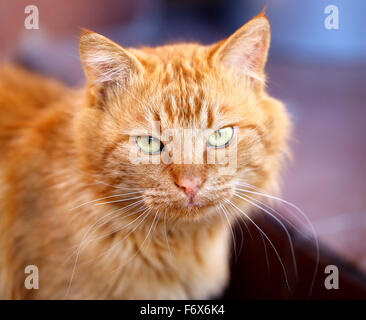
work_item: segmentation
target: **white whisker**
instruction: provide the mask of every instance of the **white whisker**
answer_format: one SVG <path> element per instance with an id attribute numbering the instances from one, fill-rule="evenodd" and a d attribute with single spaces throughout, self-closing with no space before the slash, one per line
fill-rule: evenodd
<path id="1" fill-rule="evenodd" d="M 231 201 L 226 199 L 225 201 L 227 202 L 235 208 L 244 215 L 245 215 L 250 222 L 256 227 L 259 232 L 263 234 L 264 238 L 265 237 L 272 247 L 279 261 L 283 271 L 285 279 L 285 281 L 289 291 L 291 291 L 291 287 L 290 287 L 287 274 L 286 269 L 280 256 L 277 250 L 272 242 L 269 238 L 255 222 L 243 211 L 232 202 Z"/>
<path id="2" fill-rule="evenodd" d="M 136 194 L 141 192 L 139 191 L 135 192 L 123 194 L 120 194 L 108 196 L 101 198 L 89 201 L 79 205 L 70 209 L 70 211 L 74 210 L 83 206 L 97 202 L 101 200 L 103 200 L 111 198 L 120 197 L 122 196 Z"/>
<path id="3" fill-rule="evenodd" d="M 247 190 L 245 190 L 245 192 L 269 198 L 270 199 L 276 200 L 281 202 L 291 207 L 297 211 L 306 221 L 310 227 L 314 238 L 316 250 L 316 263 L 312 280 L 309 291 L 308 297 L 310 298 L 314 285 L 319 265 L 320 257 L 319 241 L 314 227 L 307 215 L 298 207 L 290 202 L 278 197 L 271 195 L 268 194 L 264 192 L 258 192 Z M 249 187 L 255 190 L 257 189 L 256 187 L 246 184 L 242 184 L 238 183 L 238 185 L 243 185 L 241 186 Z"/>
<path id="4" fill-rule="evenodd" d="M 82 247 L 88 234 L 97 223 L 103 219 L 113 214 L 118 212 L 120 215 L 120 211 L 121 211 L 127 208 L 125 208 L 125 207 L 111 212 L 98 219 L 98 220 L 91 225 L 85 233 L 79 246 L 78 247 L 76 254 L 76 256 L 72 272 L 67 290 L 65 296 L 65 298 L 69 295 L 71 288 L 72 283 L 75 275 L 77 263 L 78 262 L 81 250 Z M 133 203 L 132 205 L 136 205 L 136 203 Z M 130 205 L 128 206 L 131 206 L 131 204 Z"/>
<path id="5" fill-rule="evenodd" d="M 310 237 L 310 235 L 306 233 L 296 225 L 290 220 L 273 208 L 267 204 L 257 199 L 246 194 L 245 193 L 245 197 L 259 204 L 268 209 L 272 212 L 277 215 L 293 228 L 300 234 L 304 237 L 309 239 Z M 242 189 L 240 189 L 238 188 L 239 192 L 240 191 L 246 192 Z"/>
<path id="6" fill-rule="evenodd" d="M 238 194 L 234 194 L 238 197 L 246 201 L 252 205 L 266 213 L 271 217 L 277 222 L 278 222 L 285 232 L 289 242 L 290 246 L 291 253 L 294 267 L 295 275 L 295 276 L 298 282 L 298 275 L 297 266 L 294 248 L 291 236 L 283 222 L 281 221 L 275 216 L 267 210 L 258 205 L 252 201 Z"/>
<path id="7" fill-rule="evenodd" d="M 113 234 L 124 229 L 129 226 L 136 221 L 142 217 L 142 220 L 131 230 L 121 239 L 119 240 L 113 245 L 103 253 L 97 257 L 95 257 L 87 261 L 89 262 L 93 261 L 105 255 L 113 249 L 123 241 L 133 232 L 138 228 L 149 215 L 152 209 L 146 208 L 145 211 L 140 214 L 137 218 L 130 222 L 126 225 L 113 231 L 106 236 L 108 236 Z"/>
<path id="8" fill-rule="evenodd" d="M 123 213 L 138 206 L 139 204 L 144 202 L 144 200 L 141 200 L 137 202 L 129 205 L 120 209 L 114 211 L 114 213 L 118 212 L 119 214 L 111 219 L 107 220 L 99 225 L 97 227 L 90 235 L 92 235 L 98 229 L 99 229 L 108 223 L 117 218 L 121 219 L 119 221 L 136 214 L 137 213 L 142 212 L 140 211 L 146 209 L 143 204 L 138 210 L 139 211 L 134 211 L 126 215 L 122 216 L 122 212 Z M 116 232 L 120 231 L 124 229 L 124 227 L 126 227 L 130 224 L 128 224 L 124 226 L 117 229 L 116 228 L 117 231 L 113 230 L 113 231 L 107 234 L 102 235 L 96 238 L 92 239 L 88 241 L 84 241 L 80 244 L 82 245 L 90 243 L 109 236 Z"/>
<path id="9" fill-rule="evenodd" d="M 136 199 L 140 199 L 144 197 L 145 196 L 139 196 L 137 197 L 132 197 L 130 198 L 117 200 L 111 201 L 100 203 L 94 204 L 94 206 L 99 206 L 107 204 L 116 203 L 118 203 L 132 200 Z"/>
<path id="10" fill-rule="evenodd" d="M 138 248 L 137 250 L 123 265 L 119 266 L 113 271 L 111 272 L 115 272 L 119 270 L 129 263 L 134 257 L 136 257 L 139 252 L 141 252 L 141 250 L 147 239 L 148 239 L 151 232 L 154 227 L 155 221 L 157 219 L 155 227 L 159 221 L 160 215 L 159 213 L 159 218 L 157 214 L 155 214 L 154 218 L 147 234 L 144 240 Z"/>
<path id="11" fill-rule="evenodd" d="M 266 261 L 267 267 L 268 272 L 270 272 L 270 264 L 267 248 L 265 240 L 262 233 L 260 233 L 260 234 L 264 248 Z"/>
<path id="12" fill-rule="evenodd" d="M 167 215 L 167 208 L 165 209 L 164 220 L 164 226 L 165 238 L 167 245 L 170 255 L 171 259 L 173 258 L 169 242 L 167 232 L 167 227 L 166 223 Z"/>
<path id="13" fill-rule="evenodd" d="M 227 214 L 226 213 L 224 208 L 222 204 L 220 204 L 220 208 L 221 208 L 224 215 L 224 218 L 225 216 L 227 222 L 232 236 L 234 252 L 235 253 L 235 257 L 237 260 L 237 254 L 236 241 L 234 232 L 230 221 Z"/>

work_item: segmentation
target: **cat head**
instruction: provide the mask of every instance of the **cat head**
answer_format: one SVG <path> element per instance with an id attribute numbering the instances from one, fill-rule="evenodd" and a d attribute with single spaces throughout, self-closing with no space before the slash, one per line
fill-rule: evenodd
<path id="1" fill-rule="evenodd" d="M 196 217 L 233 197 L 240 187 L 246 184 L 267 189 L 276 187 L 280 159 L 285 150 L 289 124 L 283 105 L 266 94 L 264 69 L 270 42 L 270 25 L 264 14 L 260 14 L 223 41 L 207 46 L 194 43 L 173 44 L 152 48 L 126 49 L 99 34 L 87 31 L 81 36 L 79 45 L 81 61 L 87 78 L 87 84 L 85 105 L 79 116 L 79 143 L 85 171 L 98 181 L 99 195 L 116 196 L 115 205 L 124 206 L 132 200 L 155 212 L 162 212 L 168 209 L 169 215 L 184 218 Z"/>

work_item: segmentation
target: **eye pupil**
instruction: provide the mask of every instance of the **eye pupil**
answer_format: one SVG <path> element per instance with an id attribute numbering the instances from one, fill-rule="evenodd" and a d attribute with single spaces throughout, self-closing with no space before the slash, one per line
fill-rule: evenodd
<path id="1" fill-rule="evenodd" d="M 230 143 L 234 134 L 234 127 L 225 127 L 218 130 L 217 130 L 209 137 L 208 142 L 208 146 L 211 146 L 216 148 L 223 147 L 224 147 Z"/>
<path id="2" fill-rule="evenodd" d="M 163 143 L 158 139 L 155 138 L 151 136 L 137 136 L 135 140 L 138 147 L 144 152 L 149 154 L 153 154 L 158 153 L 162 151 L 164 147 Z"/>

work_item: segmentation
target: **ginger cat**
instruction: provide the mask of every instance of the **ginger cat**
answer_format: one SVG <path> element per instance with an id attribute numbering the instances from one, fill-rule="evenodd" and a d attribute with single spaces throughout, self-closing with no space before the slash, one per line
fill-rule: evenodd
<path id="1" fill-rule="evenodd" d="M 174 44 L 153 48 L 126 49 L 96 33 L 84 31 L 79 44 L 81 61 L 87 78 L 87 86 L 81 90 L 74 90 L 54 81 L 11 66 L 0 68 L 0 299 L 205 299 L 219 296 L 228 281 L 230 253 L 230 224 L 250 210 L 251 205 L 245 199 L 245 185 L 272 191 L 276 189 L 281 160 L 286 152 L 289 120 L 283 104 L 266 94 L 264 68 L 270 41 L 270 24 L 262 12 L 224 41 L 208 46 L 192 43 Z M 187 139 L 179 135 L 186 129 L 194 129 L 193 141 L 204 140 L 203 144 L 187 143 L 195 155 L 202 155 L 202 162 L 176 161 L 175 155 Z M 30 290 L 25 287 L 25 267 L 35 265 L 39 271 L 39 288 Z M 222 163 L 208 161 L 209 154 L 215 158 L 234 153 L 236 161 Z M 161 132 L 174 128 L 167 139 Z"/>

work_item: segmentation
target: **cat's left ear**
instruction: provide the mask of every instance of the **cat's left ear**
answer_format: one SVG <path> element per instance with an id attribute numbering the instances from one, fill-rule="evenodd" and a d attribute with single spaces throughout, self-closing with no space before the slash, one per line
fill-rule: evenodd
<path id="1" fill-rule="evenodd" d="M 126 84 L 127 82 L 132 76 L 140 74 L 143 72 L 143 68 L 137 57 L 124 48 L 105 37 L 99 34 L 85 30 L 80 38 L 79 47 L 80 58 L 89 84 L 94 85 L 106 85 L 109 83 L 113 83 Z"/>
<path id="2" fill-rule="evenodd" d="M 264 69 L 270 44 L 270 25 L 268 20 L 263 11 L 239 29 L 227 39 L 219 43 L 215 49 L 214 58 L 226 66 L 234 67 L 250 77 L 253 77 L 262 80 L 264 75 Z"/>

